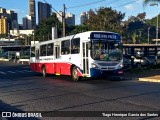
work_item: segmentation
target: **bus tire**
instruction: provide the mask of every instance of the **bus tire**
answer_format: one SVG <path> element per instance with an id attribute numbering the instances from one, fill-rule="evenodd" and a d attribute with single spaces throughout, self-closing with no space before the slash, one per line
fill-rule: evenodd
<path id="1" fill-rule="evenodd" d="M 72 69 L 72 74 L 71 74 L 73 81 L 77 82 L 78 81 L 79 81 L 81 77 L 79 76 L 78 75 L 78 71 L 76 66 L 75 65 Z"/>
<path id="2" fill-rule="evenodd" d="M 42 68 L 42 73 L 44 79 L 46 76 L 46 69 L 44 65 Z"/>

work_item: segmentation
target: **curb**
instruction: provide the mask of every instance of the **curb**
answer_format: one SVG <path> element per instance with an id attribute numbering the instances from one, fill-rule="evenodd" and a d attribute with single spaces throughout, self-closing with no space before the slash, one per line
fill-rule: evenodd
<path id="1" fill-rule="evenodd" d="M 139 78 L 139 81 L 150 82 L 156 82 L 160 83 L 160 80 L 151 78 Z"/>

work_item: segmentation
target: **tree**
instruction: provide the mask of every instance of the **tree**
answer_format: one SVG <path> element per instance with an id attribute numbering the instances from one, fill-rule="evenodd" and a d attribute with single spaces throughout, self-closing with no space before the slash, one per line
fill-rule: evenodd
<path id="1" fill-rule="evenodd" d="M 8 36 L 7 32 L 6 34 L 0 34 L 0 38 L 4 38 L 8 37 Z"/>
<path id="2" fill-rule="evenodd" d="M 157 25 L 157 17 L 156 17 L 152 18 L 152 19 L 147 21 L 146 23 L 154 27 L 151 28 L 155 27 L 153 28 L 155 29 L 150 29 L 156 32 L 155 30 Z M 145 0 L 143 1 L 144 5 L 146 5 L 153 2 L 154 3 L 157 3 L 155 2 L 160 3 L 160 0 Z M 160 22 L 160 21 L 158 21 L 158 25 Z M 159 14 L 158 17 L 160 16 Z M 157 32 L 159 33 L 159 31 Z M 157 4 L 155 4 L 155 5 L 156 5 Z M 158 7 L 158 4 L 157 5 Z M 152 32 L 151 31 L 151 33 L 152 33 Z M 160 34 L 158 34 L 158 35 L 159 35 Z M 159 39 L 159 36 L 158 37 Z M 155 37 L 154 36 L 154 38 L 155 38 Z"/>
<path id="3" fill-rule="evenodd" d="M 124 19 L 125 13 L 117 12 L 116 10 L 112 10 L 112 8 L 102 7 L 100 8 L 99 9 L 95 11 L 91 10 L 89 12 L 89 19 L 85 22 L 87 26 L 88 24 L 89 29 L 95 31 L 99 30 L 100 31 L 109 31 L 116 32 L 121 34 L 122 33 L 122 29 L 120 28 L 122 28 L 121 24 L 123 17 Z"/>
<path id="4" fill-rule="evenodd" d="M 140 13 L 136 16 L 130 16 L 129 19 L 123 22 L 123 39 L 125 43 L 140 43 L 145 42 L 144 40 L 148 39 L 147 38 L 147 33 L 146 31 L 147 27 L 146 27 L 147 25 L 145 23 L 145 19 L 146 13 Z"/>
<path id="5" fill-rule="evenodd" d="M 74 26 L 66 26 L 66 33 L 67 35 L 71 35 L 79 33 L 88 31 L 89 29 L 90 28 L 86 25 L 78 25 Z"/>
<path id="6" fill-rule="evenodd" d="M 153 26 L 155 26 L 156 28 L 157 24 L 157 16 L 155 17 L 154 17 L 151 19 L 146 20 L 146 24 Z M 160 21 L 158 18 L 158 26 L 159 24 L 160 26 Z M 158 17 L 159 19 L 160 17 L 160 15 L 158 15 Z"/>
<path id="7" fill-rule="evenodd" d="M 57 18 L 55 14 L 51 15 L 48 19 L 43 19 L 38 26 L 38 27 L 35 32 L 35 40 L 41 41 L 45 41 L 46 40 L 51 39 L 52 33 L 52 27 L 57 27 L 58 37 L 61 37 L 62 27 L 62 25 Z"/>
<path id="8" fill-rule="evenodd" d="M 144 5 L 146 5 L 151 2 L 160 2 L 160 0 L 145 0 L 143 1 Z"/>

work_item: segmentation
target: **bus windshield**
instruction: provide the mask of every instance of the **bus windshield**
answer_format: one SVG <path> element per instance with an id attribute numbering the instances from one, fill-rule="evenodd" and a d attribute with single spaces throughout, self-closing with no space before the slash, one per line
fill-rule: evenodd
<path id="1" fill-rule="evenodd" d="M 91 55 L 92 59 L 96 60 L 109 61 L 114 61 L 121 60 L 122 58 L 122 46 L 120 42 L 111 41 L 103 40 L 92 40 L 91 49 Z"/>

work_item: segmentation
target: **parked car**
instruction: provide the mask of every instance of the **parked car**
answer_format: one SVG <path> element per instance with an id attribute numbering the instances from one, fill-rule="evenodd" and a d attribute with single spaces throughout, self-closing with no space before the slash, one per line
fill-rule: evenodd
<path id="1" fill-rule="evenodd" d="M 143 57 L 144 56 L 144 52 L 142 51 L 137 51 L 135 55 L 137 57 Z"/>
<path id="2" fill-rule="evenodd" d="M 148 58 L 144 57 L 136 57 L 132 58 L 134 59 L 134 66 L 139 68 L 140 67 L 149 66 L 150 64 L 150 62 Z"/>
<path id="3" fill-rule="evenodd" d="M 137 68 L 148 66 L 156 64 L 155 63 L 155 56 L 141 57 L 139 57 L 135 56 L 137 57 L 133 56 L 132 60 L 133 58 L 134 62 L 133 67 L 132 65 L 131 56 L 123 56 L 123 63 L 124 69 L 134 67 L 139 67 Z"/>
<path id="4" fill-rule="evenodd" d="M 128 57 L 123 57 L 123 63 L 124 69 L 131 68 L 131 59 L 127 58 Z"/>
<path id="5" fill-rule="evenodd" d="M 150 64 L 151 65 L 155 65 L 156 64 L 156 60 L 155 56 L 149 56 L 145 57 L 147 58 Z"/>

